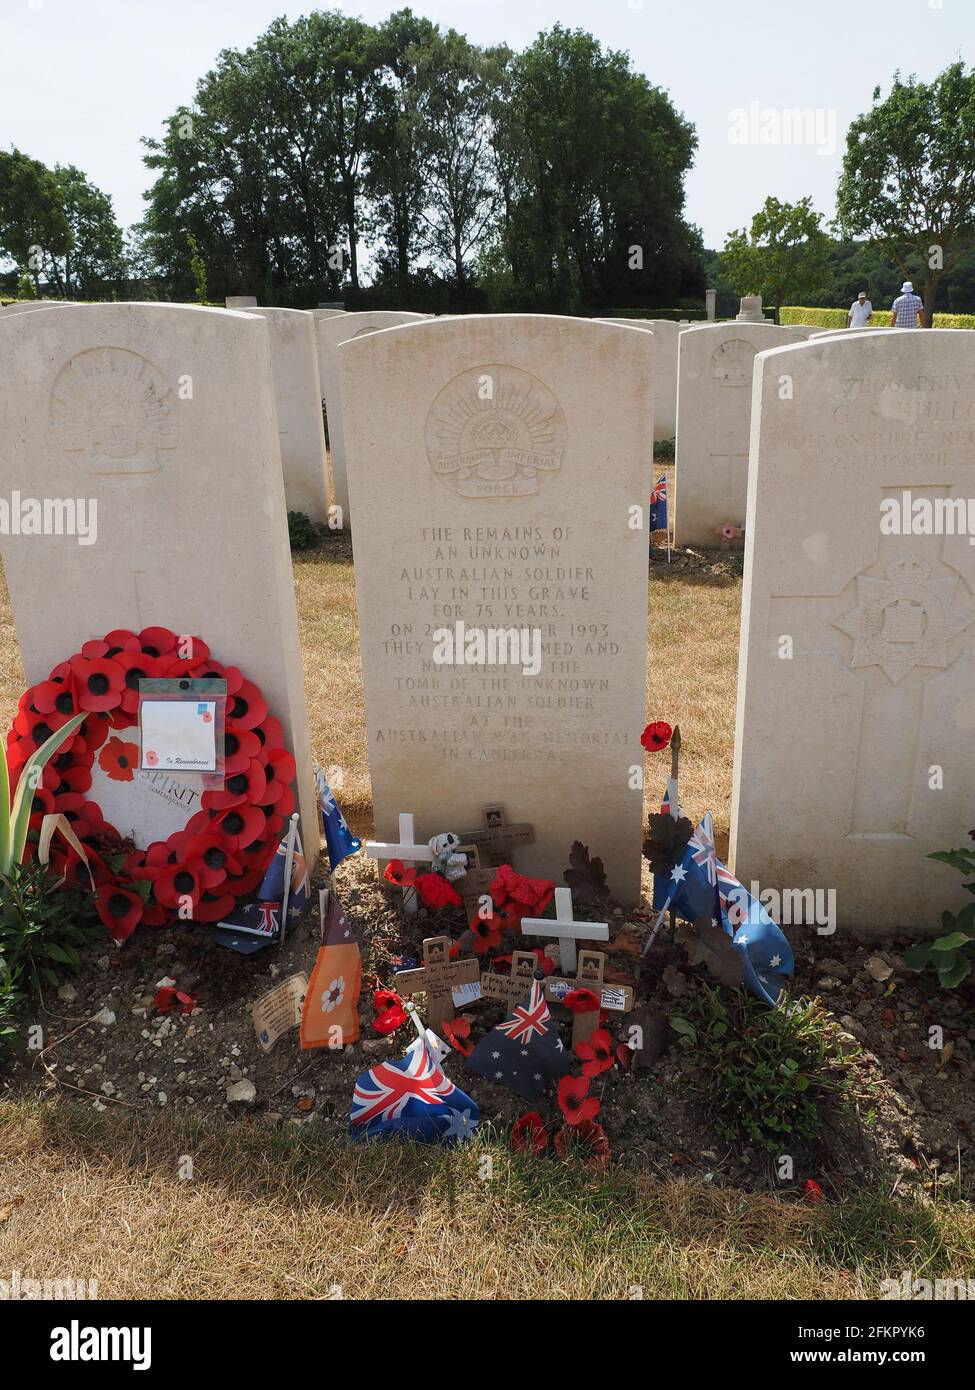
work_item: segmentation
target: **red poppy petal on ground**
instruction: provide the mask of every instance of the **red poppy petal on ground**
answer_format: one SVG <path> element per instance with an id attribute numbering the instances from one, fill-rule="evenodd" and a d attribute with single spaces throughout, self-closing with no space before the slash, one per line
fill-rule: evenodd
<path id="1" fill-rule="evenodd" d="M 97 889 L 96 900 L 99 917 L 112 937 L 117 941 L 124 940 L 132 934 L 142 917 L 144 906 L 142 898 L 137 894 L 116 884 L 105 884 Z"/>
<path id="2" fill-rule="evenodd" d="M 373 1026 L 376 1032 L 385 1035 L 395 1032 L 399 1028 L 407 1021 L 407 1015 L 403 1007 L 397 1004 L 385 1010 L 374 1019 Z"/>
<path id="3" fill-rule="evenodd" d="M 824 1194 L 819 1184 L 814 1179 L 807 1179 L 803 1186 L 803 1199 L 808 1203 L 815 1204 L 825 1200 Z"/>
<path id="4" fill-rule="evenodd" d="M 559 1157 L 565 1159 L 573 1155 L 580 1157 L 586 1169 L 603 1170 L 608 1167 L 611 1154 L 609 1141 L 602 1127 L 590 1119 L 573 1126 L 567 1125 L 555 1135 L 554 1146 Z"/>
<path id="5" fill-rule="evenodd" d="M 645 749 L 652 752 L 661 750 L 667 747 L 671 740 L 673 732 L 672 727 L 664 721 L 655 721 L 646 726 L 640 740 Z"/>
<path id="6" fill-rule="evenodd" d="M 412 866 L 407 866 L 399 859 L 389 861 L 384 872 L 385 880 L 398 887 L 410 887 L 416 882 L 417 870 Z"/>
<path id="7" fill-rule="evenodd" d="M 172 986 L 164 986 L 158 990 L 155 999 L 155 1006 L 158 1012 L 167 1013 L 178 1008 L 180 1012 L 189 1013 L 196 1007 L 196 1000 L 190 995 Z"/>
<path id="8" fill-rule="evenodd" d="M 512 1150 L 517 1153 L 528 1152 L 538 1155 L 544 1152 L 548 1145 L 549 1139 L 548 1132 L 539 1113 L 533 1111 L 524 1114 L 518 1118 L 512 1128 L 510 1141 Z"/>
<path id="9" fill-rule="evenodd" d="M 573 1125 L 580 1123 L 584 1120 L 593 1119 L 600 1109 L 600 1103 L 597 1098 L 588 1094 L 590 1083 L 588 1078 L 583 1076 L 578 1077 L 566 1076 L 560 1080 L 558 1090 L 558 1101 L 567 1123 Z"/>
<path id="10" fill-rule="evenodd" d="M 444 1021 L 441 1026 L 445 1039 L 453 1049 L 465 1056 L 470 1056 L 473 1052 L 473 1046 L 466 1039 L 470 1031 L 469 1021 L 458 1016 L 452 1023 Z"/>

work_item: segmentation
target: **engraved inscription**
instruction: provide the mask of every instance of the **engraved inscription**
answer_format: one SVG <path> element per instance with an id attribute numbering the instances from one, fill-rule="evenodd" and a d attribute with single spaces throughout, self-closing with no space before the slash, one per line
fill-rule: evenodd
<path id="1" fill-rule="evenodd" d="M 448 383 L 435 398 L 426 422 L 427 453 L 433 470 L 461 497 L 492 499 L 532 496 L 539 491 L 541 475 L 556 473 L 561 466 L 567 431 L 564 413 L 550 390 L 534 376 L 510 365 L 488 365 L 467 370 Z"/>
<path id="2" fill-rule="evenodd" d="M 730 339 L 717 348 L 712 356 L 710 366 L 711 374 L 720 387 L 750 387 L 752 383 L 753 365 L 758 348 L 744 339 Z"/>
<path id="3" fill-rule="evenodd" d="M 138 353 L 115 347 L 98 347 L 78 353 L 60 370 L 52 389 L 49 408 L 50 428 L 61 449 L 89 473 L 105 478 L 136 478 L 159 473 L 165 453 L 177 447 L 178 429 L 171 391 L 159 370 Z"/>

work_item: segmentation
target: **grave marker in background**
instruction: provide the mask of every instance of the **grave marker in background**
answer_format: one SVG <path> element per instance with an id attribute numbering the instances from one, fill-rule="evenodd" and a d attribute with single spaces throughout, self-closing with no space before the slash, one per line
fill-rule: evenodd
<path id="1" fill-rule="evenodd" d="M 632 528 L 632 508 L 642 519 L 650 485 L 649 437 L 653 412 L 652 341 L 643 331 L 574 318 L 504 315 L 434 320 L 346 342 L 339 350 L 352 506 L 356 517 L 354 545 L 368 735 L 377 838 L 391 840 L 402 804 L 416 811 L 418 836 L 477 826 L 486 802 L 503 804 L 510 824 L 531 824 L 535 840 L 518 846 L 518 868 L 531 876 L 561 879 L 574 837 L 599 848 L 613 891 L 625 902 L 639 897 L 642 796 L 630 783 L 644 720 L 647 608 L 647 531 Z M 539 673 L 525 674 L 526 663 L 437 664 L 433 633 L 465 624 L 456 654 L 463 662 L 466 630 L 514 630 L 538 641 Z"/>
<path id="2" fill-rule="evenodd" d="M 672 439 L 676 436 L 677 379 L 677 356 L 680 327 L 673 320 L 606 318 L 598 321 L 619 324 L 650 330 L 654 334 L 655 344 L 654 373 L 654 441 Z"/>

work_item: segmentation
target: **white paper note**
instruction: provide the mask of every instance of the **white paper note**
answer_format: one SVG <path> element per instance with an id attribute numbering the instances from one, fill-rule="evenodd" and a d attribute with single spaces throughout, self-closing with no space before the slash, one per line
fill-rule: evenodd
<path id="1" fill-rule="evenodd" d="M 146 769 L 193 773 L 215 772 L 216 768 L 216 703 L 212 700 L 188 700 L 168 701 L 144 699 L 140 707 L 141 739 L 141 768 Z"/>

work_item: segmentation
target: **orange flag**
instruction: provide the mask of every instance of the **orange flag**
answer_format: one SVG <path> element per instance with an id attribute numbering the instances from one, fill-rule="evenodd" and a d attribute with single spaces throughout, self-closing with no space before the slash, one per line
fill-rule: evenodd
<path id="1" fill-rule="evenodd" d="M 328 891 L 326 904 L 323 911 L 322 940 L 305 997 L 300 1027 L 300 1043 L 303 1050 L 354 1043 L 360 1036 L 358 1005 L 361 986 L 362 966 L 360 948 L 335 892 Z"/>

